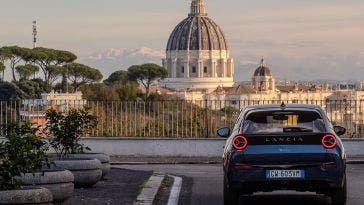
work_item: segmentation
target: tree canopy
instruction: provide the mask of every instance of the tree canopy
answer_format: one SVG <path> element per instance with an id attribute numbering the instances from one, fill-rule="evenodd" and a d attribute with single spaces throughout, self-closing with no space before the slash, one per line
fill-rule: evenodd
<path id="1" fill-rule="evenodd" d="M 39 71 L 39 67 L 35 65 L 29 64 L 25 64 L 27 65 L 19 65 L 15 68 L 20 78 L 21 79 L 26 80 L 28 79 L 33 75 Z"/>
<path id="2" fill-rule="evenodd" d="M 51 85 L 53 85 L 53 83 L 66 73 L 66 69 L 62 66 L 56 65 L 51 65 L 46 68 L 46 69 L 48 73 L 48 83 Z"/>
<path id="3" fill-rule="evenodd" d="M 3 62 L 0 62 L 0 72 L 1 74 L 0 81 L 3 81 L 4 79 L 4 72 L 6 68 Z"/>
<path id="4" fill-rule="evenodd" d="M 72 88 L 73 86 L 73 91 L 77 91 L 79 87 L 83 85 L 101 81 L 103 77 L 100 71 L 94 68 L 90 67 L 89 66 L 77 63 L 69 63 L 71 64 L 67 64 L 63 67 L 66 69 L 67 77 L 70 81 Z"/>
<path id="5" fill-rule="evenodd" d="M 76 55 L 68 51 L 58 50 L 48 48 L 38 47 L 33 49 L 33 53 L 31 57 L 31 60 L 35 62 L 42 69 L 44 76 L 44 78 L 47 83 L 52 84 L 57 78 L 61 76 L 59 67 L 53 67 L 56 66 L 62 66 L 68 63 L 71 63 L 77 59 Z"/>
<path id="6" fill-rule="evenodd" d="M 117 71 L 113 73 L 103 82 L 107 85 L 111 85 L 121 83 L 125 83 L 129 81 L 130 81 L 128 74 L 128 72 L 123 70 L 118 70 L 120 71 Z"/>
<path id="7" fill-rule="evenodd" d="M 80 86 L 100 81 L 103 77 L 100 71 L 96 69 L 82 64 L 74 63 L 77 58 L 77 56 L 71 52 L 67 51 L 48 48 L 39 47 L 32 49 L 15 46 L 5 46 L 0 48 L 0 82 L 4 81 L 4 73 L 7 64 L 11 68 L 12 74 L 12 81 L 8 83 L 6 82 L 0 84 L 0 89 L 3 99 L 9 100 L 13 99 L 34 98 L 39 98 L 41 93 L 49 92 L 53 89 L 61 88 L 64 92 L 68 92 L 68 85 L 70 85 L 75 92 Z M 36 77 L 36 75 L 40 70 L 44 76 L 42 78 L 31 79 L 33 75 Z M 58 83 L 57 86 L 53 86 L 54 83 Z M 123 75 L 127 77 L 127 73 Z M 62 77 L 62 81 L 58 80 Z M 115 82 L 119 80 L 112 80 Z"/>
<path id="8" fill-rule="evenodd" d="M 50 92 L 52 88 L 46 83 L 43 80 L 39 79 L 34 79 L 30 80 L 21 80 L 15 83 L 15 84 L 18 88 L 24 92 L 24 93 L 22 96 L 22 98 L 27 98 L 36 99 L 41 98 L 41 94 L 44 93 L 48 93 Z"/>
<path id="9" fill-rule="evenodd" d="M 25 59 L 29 59 L 29 57 L 31 54 L 31 49 L 19 47 L 20 46 L 10 46 L 8 47 L 2 47 L 0 51 L 3 54 L 0 54 L 2 57 L 2 58 L 6 59 L 10 61 L 10 67 L 12 71 L 13 82 L 17 80 L 16 75 L 16 67 L 21 61 Z"/>
<path id="10" fill-rule="evenodd" d="M 12 55 L 10 49 L 8 49 L 5 47 L 1 47 L 0 50 L 0 62 L 4 63 L 6 60 L 10 59 Z"/>
<path id="11" fill-rule="evenodd" d="M 20 99 L 24 96 L 24 92 L 15 85 L 15 84 L 7 82 L 0 82 L 0 100 L 16 100 Z"/>
<path id="12" fill-rule="evenodd" d="M 144 86 L 146 91 L 145 98 L 148 98 L 150 93 L 150 87 L 154 82 L 159 81 L 167 77 L 168 73 L 166 69 L 156 64 L 147 63 L 149 64 L 137 65 L 131 66 L 128 70 L 128 75 L 130 79 L 138 81 L 138 82 Z"/>

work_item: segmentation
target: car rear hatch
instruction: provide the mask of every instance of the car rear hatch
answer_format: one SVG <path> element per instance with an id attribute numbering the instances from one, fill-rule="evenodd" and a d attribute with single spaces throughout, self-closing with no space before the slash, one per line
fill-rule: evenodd
<path id="1" fill-rule="evenodd" d="M 328 150 L 323 147 L 322 142 L 323 137 L 327 135 L 324 120 L 320 113 L 316 109 L 304 110 L 280 110 L 264 110 L 253 111 L 247 114 L 246 118 L 242 126 L 242 134 L 247 140 L 248 145 L 242 153 L 237 153 L 232 156 L 236 163 L 240 163 L 256 165 L 275 165 L 279 166 L 294 165 L 315 165 L 329 162 L 334 162 L 337 155 L 337 149 Z"/>
<path id="2" fill-rule="evenodd" d="M 248 141 L 249 145 L 245 150 L 243 155 L 237 155 L 237 160 L 248 164 L 265 165 L 288 165 L 292 164 L 299 165 L 315 165 L 335 161 L 335 157 L 332 150 L 327 150 L 322 146 L 321 141 L 324 134 L 322 133 L 286 133 L 288 134 L 274 135 L 245 135 Z"/>

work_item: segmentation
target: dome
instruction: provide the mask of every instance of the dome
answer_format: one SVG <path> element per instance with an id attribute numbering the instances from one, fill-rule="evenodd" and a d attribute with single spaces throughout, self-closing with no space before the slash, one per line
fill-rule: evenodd
<path id="1" fill-rule="evenodd" d="M 264 60 L 265 59 L 261 59 L 261 62 L 259 67 L 255 70 L 254 75 L 255 76 L 272 76 L 270 69 L 268 68 Z"/>
<path id="2" fill-rule="evenodd" d="M 203 0 L 192 0 L 191 7 L 191 12 L 188 17 L 178 24 L 171 34 L 167 44 L 167 51 L 180 50 L 228 50 L 228 46 L 224 35 L 222 31 L 218 25 L 212 20 L 208 17 L 205 10 L 205 6 Z"/>

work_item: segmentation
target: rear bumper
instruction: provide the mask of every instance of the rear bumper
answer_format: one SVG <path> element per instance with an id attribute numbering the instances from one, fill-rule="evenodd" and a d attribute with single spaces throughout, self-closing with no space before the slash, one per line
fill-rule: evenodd
<path id="1" fill-rule="evenodd" d="M 265 192 L 269 192 L 279 190 L 290 190 L 302 192 L 308 191 L 312 192 L 316 192 L 322 194 L 328 194 L 331 189 L 335 189 L 341 187 L 341 185 L 339 186 L 336 182 L 320 181 L 296 181 L 292 180 L 288 181 L 283 181 L 251 182 L 246 182 L 234 185 L 232 188 L 239 191 L 243 193 Z"/>
<path id="2" fill-rule="evenodd" d="M 334 168 L 324 169 L 320 167 L 296 167 L 293 169 L 298 169 L 305 170 L 305 175 L 304 179 L 276 179 L 274 180 L 266 178 L 266 170 L 272 169 L 276 169 L 278 168 L 260 167 L 253 167 L 248 170 L 234 170 L 234 168 L 227 172 L 225 176 L 228 182 L 229 186 L 234 189 L 242 191 L 248 193 L 262 191 L 268 192 L 278 190 L 311 191 L 321 193 L 326 193 L 328 190 L 342 187 L 344 183 L 345 173 L 345 168 L 340 166 Z"/>

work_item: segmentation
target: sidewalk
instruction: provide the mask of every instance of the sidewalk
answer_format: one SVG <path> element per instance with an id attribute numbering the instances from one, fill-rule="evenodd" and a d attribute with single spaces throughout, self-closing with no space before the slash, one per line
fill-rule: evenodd
<path id="1" fill-rule="evenodd" d="M 116 165 L 131 164 L 222 164 L 222 157 L 147 157 L 125 156 L 111 156 L 111 164 Z M 364 164 L 364 156 L 349 156 L 347 162 L 349 164 Z"/>
<path id="2" fill-rule="evenodd" d="M 218 164 L 222 163 L 222 157 L 147 157 L 125 156 L 111 156 L 110 158 L 111 164 L 115 165 L 122 164 Z"/>
<path id="3" fill-rule="evenodd" d="M 352 164 L 364 164 L 364 156 L 352 156 L 348 157 L 347 163 Z"/>

